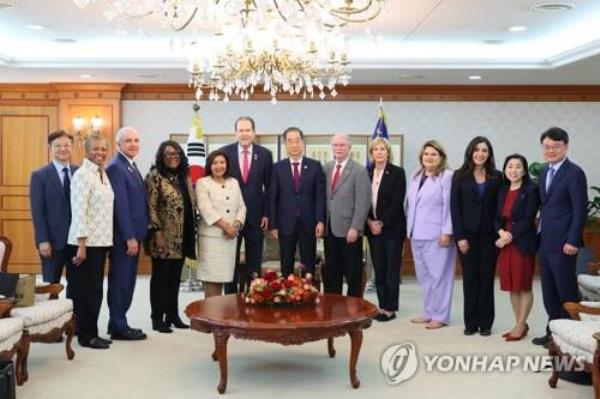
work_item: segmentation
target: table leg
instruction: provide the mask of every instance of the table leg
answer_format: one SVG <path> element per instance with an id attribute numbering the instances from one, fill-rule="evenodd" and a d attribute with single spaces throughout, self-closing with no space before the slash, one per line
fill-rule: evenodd
<path id="1" fill-rule="evenodd" d="M 333 337 L 329 337 L 327 341 L 328 347 L 328 353 L 330 357 L 330 358 L 334 358 L 336 354 L 336 351 L 334 347 L 334 341 Z"/>
<path id="2" fill-rule="evenodd" d="M 229 338 L 228 334 L 221 332 L 214 332 L 215 347 L 216 357 L 219 362 L 220 376 L 220 380 L 217 388 L 219 393 L 221 394 L 225 393 L 227 386 L 228 373 L 227 366 L 227 343 Z"/>
<path id="3" fill-rule="evenodd" d="M 360 386 L 360 381 L 356 374 L 356 366 L 363 338 L 362 329 L 358 329 L 349 332 L 351 340 L 351 353 L 349 367 L 349 371 L 350 379 L 352 387 L 356 389 Z"/>

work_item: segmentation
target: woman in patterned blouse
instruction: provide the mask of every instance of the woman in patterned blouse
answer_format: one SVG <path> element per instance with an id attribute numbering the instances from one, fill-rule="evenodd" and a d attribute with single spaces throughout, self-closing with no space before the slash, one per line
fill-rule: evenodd
<path id="1" fill-rule="evenodd" d="M 81 346 L 96 349 L 108 349 L 111 341 L 98 336 L 97 323 L 103 296 L 103 271 L 108 251 L 113 244 L 113 216 L 114 195 L 110 182 L 104 170 L 104 166 L 108 153 L 108 143 L 105 137 L 98 134 L 93 134 L 86 139 L 85 146 L 85 158 L 82 165 L 73 175 L 71 187 L 71 198 L 72 218 L 68 238 L 68 244 L 77 247 L 76 254 L 72 261 L 75 266 L 75 290 L 74 295 L 77 323 L 78 342 Z"/>
<path id="2" fill-rule="evenodd" d="M 163 333 L 172 333 L 171 325 L 177 328 L 189 328 L 178 316 L 178 299 L 181 273 L 185 257 L 195 260 L 195 201 L 188 170 L 188 160 L 180 145 L 174 141 L 168 140 L 162 142 L 157 151 L 154 164 L 145 179 L 147 192 L 151 234 L 147 236 L 146 249 L 152 259 L 152 273 L 150 285 L 151 314 L 153 329 Z"/>

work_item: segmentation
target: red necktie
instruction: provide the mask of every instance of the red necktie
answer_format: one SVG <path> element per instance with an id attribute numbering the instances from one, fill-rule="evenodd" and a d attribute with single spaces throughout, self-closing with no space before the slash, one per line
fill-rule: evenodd
<path id="1" fill-rule="evenodd" d="M 339 181 L 340 176 L 340 172 L 342 165 L 340 164 L 336 164 L 336 170 L 333 177 L 332 182 L 332 191 L 334 191 Z"/>
<path id="2" fill-rule="evenodd" d="M 242 168 L 242 178 L 244 183 L 246 183 L 248 178 L 249 172 L 249 151 L 247 150 L 243 150 L 242 153 L 243 153 Z"/>
<path id="3" fill-rule="evenodd" d="M 294 162 L 292 163 L 293 167 L 293 178 L 296 192 L 298 192 L 300 188 L 300 176 L 299 169 L 298 170 L 299 163 L 298 162 Z"/>

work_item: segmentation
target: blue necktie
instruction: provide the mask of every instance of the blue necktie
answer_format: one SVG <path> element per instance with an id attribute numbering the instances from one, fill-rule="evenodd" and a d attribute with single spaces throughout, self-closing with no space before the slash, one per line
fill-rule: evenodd
<path id="1" fill-rule="evenodd" d="M 546 179 L 546 192 L 548 192 L 550 187 L 556 171 L 555 170 L 553 167 L 550 167 L 547 174 Z"/>
<path id="2" fill-rule="evenodd" d="M 63 183 L 63 190 L 66 198 L 69 203 L 70 203 L 70 179 L 67 166 L 66 168 L 65 166 L 62 170 L 64 174 Z"/>

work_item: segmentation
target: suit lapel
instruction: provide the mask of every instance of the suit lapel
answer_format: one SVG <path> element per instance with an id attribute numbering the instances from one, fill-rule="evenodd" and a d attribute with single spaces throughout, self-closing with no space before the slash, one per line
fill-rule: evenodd
<path id="1" fill-rule="evenodd" d="M 548 170 L 548 165 L 546 165 L 540 172 L 539 178 L 540 188 L 540 199 L 543 204 L 546 200 L 547 196 L 546 187 L 546 178 Z"/>
<path id="2" fill-rule="evenodd" d="M 551 181 L 549 189 L 546 196 L 550 196 L 552 194 L 554 187 L 556 187 L 566 174 L 569 166 L 569 162 L 567 158 L 555 174 L 552 181 Z"/>
<path id="3" fill-rule="evenodd" d="M 62 197 L 66 199 L 62 184 L 59 176 L 55 167 L 53 163 L 51 163 L 48 168 L 48 172 L 50 180 L 55 188 L 62 196 Z"/>
<path id="4" fill-rule="evenodd" d="M 302 157 L 302 162 L 299 166 L 300 170 L 300 190 L 298 191 L 302 191 L 304 184 L 308 177 L 311 170 L 307 161 L 306 157 Z"/>
<path id="5" fill-rule="evenodd" d="M 250 164 L 250 170 L 249 170 L 247 182 L 249 182 L 258 171 L 259 167 L 258 165 L 262 160 L 262 154 L 260 154 L 258 145 L 257 145 L 253 143 L 253 149 L 251 157 L 252 157 Z"/>

